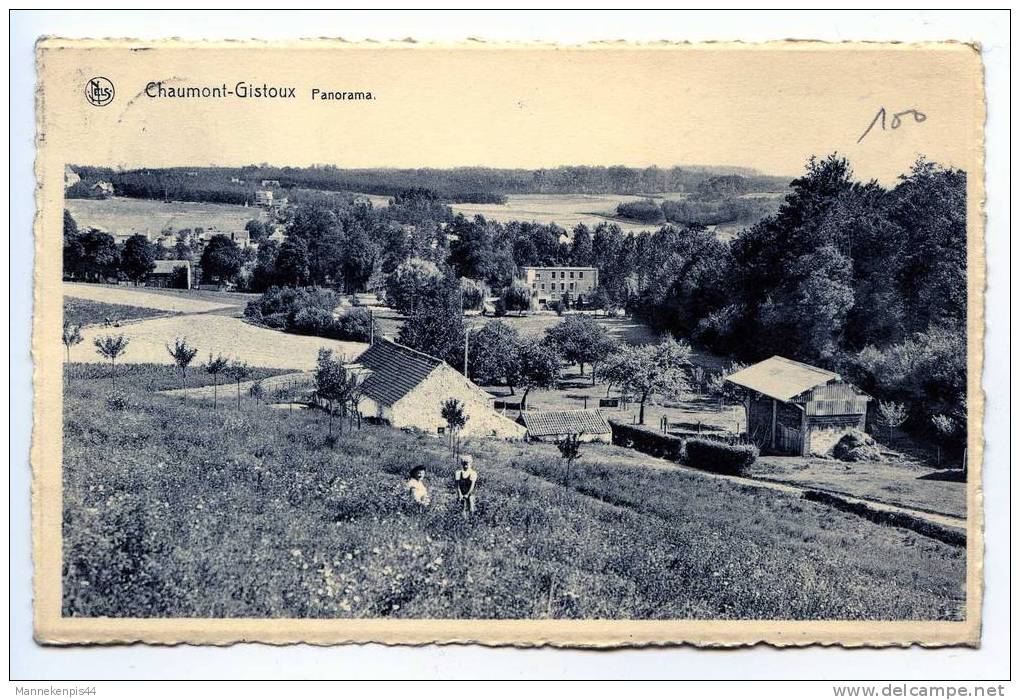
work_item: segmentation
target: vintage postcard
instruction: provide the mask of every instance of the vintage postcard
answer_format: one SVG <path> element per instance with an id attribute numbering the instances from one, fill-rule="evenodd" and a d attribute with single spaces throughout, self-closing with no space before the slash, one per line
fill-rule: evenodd
<path id="1" fill-rule="evenodd" d="M 37 45 L 37 196 L 34 342 L 33 524 L 36 638 L 43 643 L 463 643 L 597 647 L 660 645 L 976 645 L 980 637 L 982 584 L 983 78 L 980 51 L 967 44 L 628 44 L 548 45 L 100 40 L 45 38 Z"/>

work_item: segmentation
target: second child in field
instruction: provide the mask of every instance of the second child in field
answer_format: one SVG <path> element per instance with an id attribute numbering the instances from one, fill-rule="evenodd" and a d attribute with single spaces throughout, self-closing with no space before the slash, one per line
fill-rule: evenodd
<path id="1" fill-rule="evenodd" d="M 475 512 L 476 503 L 475 494 L 478 477 L 478 472 L 472 467 L 473 458 L 469 455 L 462 455 L 460 459 L 461 464 L 461 468 L 456 471 L 455 476 L 455 482 L 465 519 Z"/>
<path id="2" fill-rule="evenodd" d="M 424 510 L 430 503 L 430 497 L 426 485 L 424 484 L 425 468 L 421 466 L 416 466 L 410 470 L 409 477 L 406 486 L 411 500 L 417 505 L 419 509 Z"/>

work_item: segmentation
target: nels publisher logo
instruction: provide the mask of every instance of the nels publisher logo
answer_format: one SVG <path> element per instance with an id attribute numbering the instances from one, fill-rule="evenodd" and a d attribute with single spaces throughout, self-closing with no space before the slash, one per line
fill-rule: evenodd
<path id="1" fill-rule="evenodd" d="M 90 104 L 101 107 L 107 105 L 113 101 L 115 93 L 114 87 L 112 83 L 109 79 L 100 76 L 90 79 L 85 87 L 85 94 L 86 98 Z"/>

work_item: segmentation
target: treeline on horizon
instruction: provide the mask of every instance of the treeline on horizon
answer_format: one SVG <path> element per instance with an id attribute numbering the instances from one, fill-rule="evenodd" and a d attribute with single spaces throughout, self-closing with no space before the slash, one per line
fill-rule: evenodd
<path id="1" fill-rule="evenodd" d="M 215 167 L 120 169 L 86 166 L 72 166 L 83 181 L 68 190 L 68 197 L 92 197 L 91 186 L 100 181 L 112 182 L 115 195 L 135 198 L 239 204 L 250 203 L 262 180 L 278 180 L 282 189 L 305 189 L 393 196 L 411 188 L 426 188 L 455 203 L 503 203 L 507 194 L 656 194 L 676 192 L 704 192 L 718 187 L 725 194 L 783 191 L 790 178 L 762 175 L 751 169 L 723 166 L 654 167 L 634 168 L 619 166 L 566 166 L 544 169 L 507 169 L 480 167 L 462 167 L 446 169 L 344 169 L 333 166 L 316 166 L 301 168 L 250 165 L 236 168 Z"/>

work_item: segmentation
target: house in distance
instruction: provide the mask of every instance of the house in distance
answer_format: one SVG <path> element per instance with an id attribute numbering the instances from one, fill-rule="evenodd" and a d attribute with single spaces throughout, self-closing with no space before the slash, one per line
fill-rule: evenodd
<path id="1" fill-rule="evenodd" d="M 588 297 L 598 287 L 598 269 L 593 267 L 581 267 L 562 266 L 558 267 L 523 267 L 523 278 L 532 291 L 532 295 L 540 305 L 553 303 L 565 297 L 585 303 Z"/>
<path id="2" fill-rule="evenodd" d="M 748 390 L 746 402 L 749 437 L 767 452 L 802 456 L 827 454 L 842 436 L 853 430 L 864 430 L 869 396 L 845 381 L 836 373 L 779 356 L 775 356 L 725 377 L 726 381 Z"/>
<path id="3" fill-rule="evenodd" d="M 506 439 L 518 439 L 524 436 L 525 428 L 495 411 L 492 404 L 493 397 L 473 383 L 442 360 L 383 338 L 377 340 L 357 358 L 351 368 L 362 376 L 362 397 L 359 407 L 363 415 L 399 428 L 414 428 L 434 435 L 446 432 L 446 423 L 441 414 L 443 402 L 452 398 L 462 401 L 468 420 L 460 434 L 464 436 L 496 437 Z"/>

